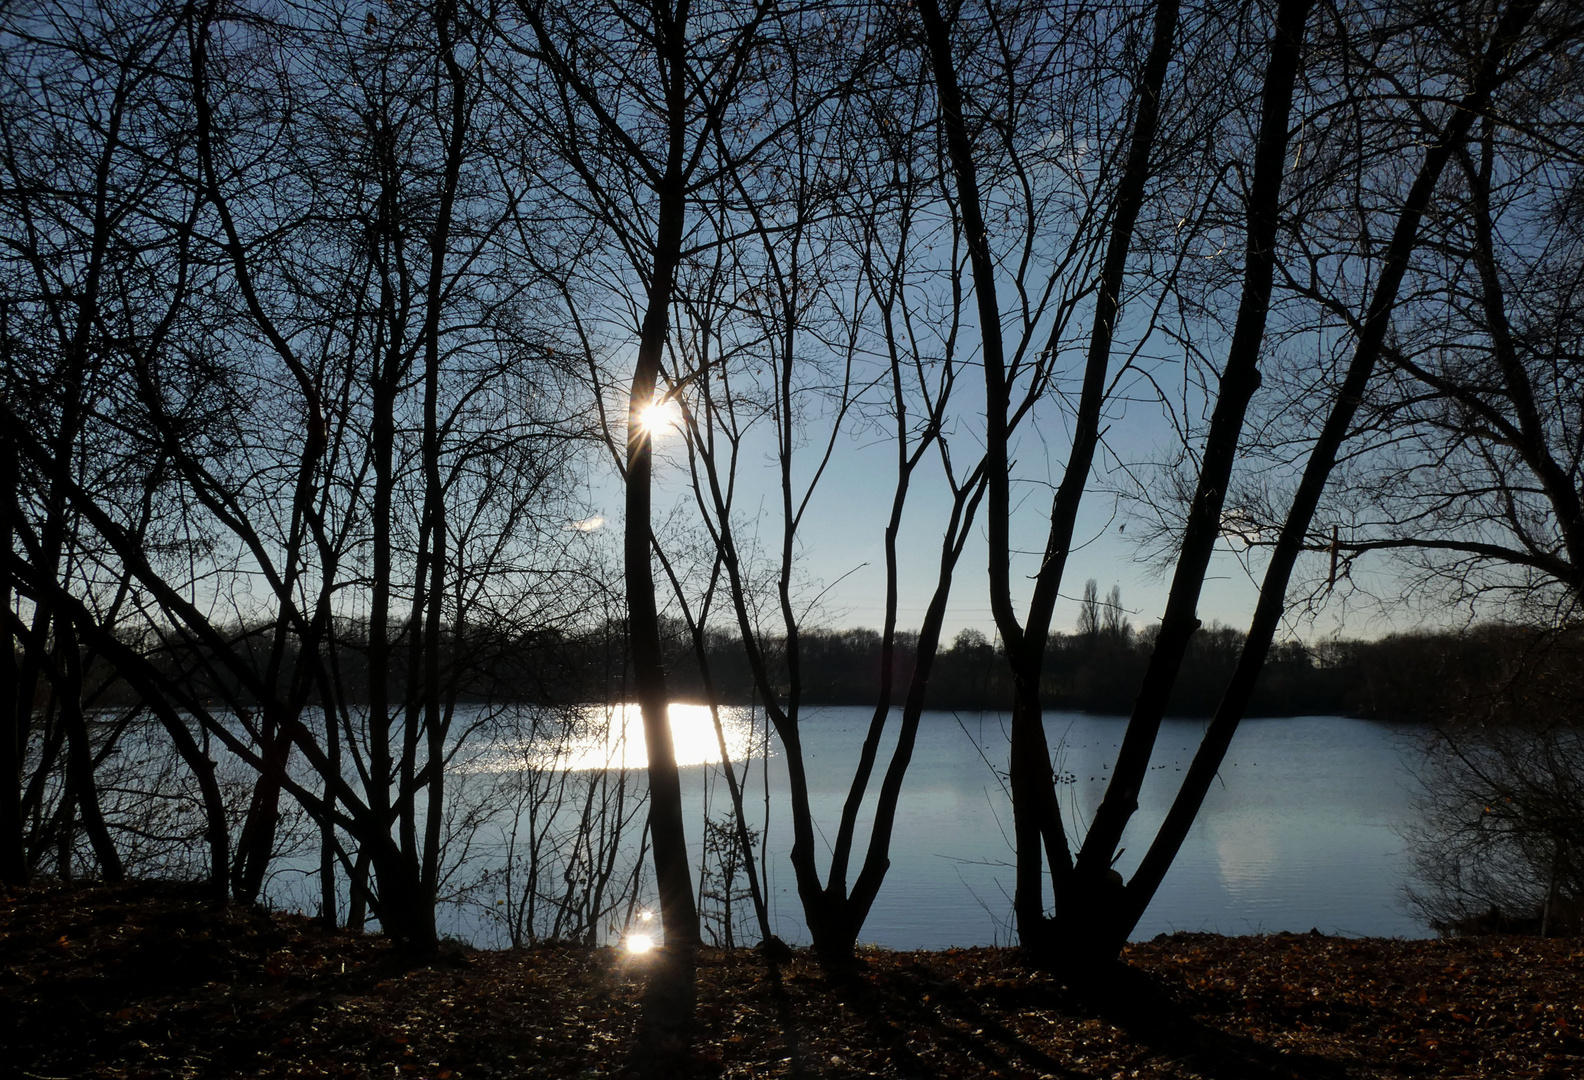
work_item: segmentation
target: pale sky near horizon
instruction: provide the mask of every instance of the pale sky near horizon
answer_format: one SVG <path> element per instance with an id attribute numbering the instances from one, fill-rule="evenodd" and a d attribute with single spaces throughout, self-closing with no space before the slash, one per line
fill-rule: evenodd
<path id="1" fill-rule="evenodd" d="M 821 596 L 806 625 L 837 629 L 882 626 L 885 588 L 883 531 L 895 480 L 895 451 L 887 441 L 872 436 L 867 443 L 843 435 L 804 521 L 797 561 L 805 596 Z M 1139 519 L 1107 492 L 1093 489 L 1086 498 L 1051 628 L 1066 633 L 1075 628 L 1085 580 L 1095 578 L 1101 595 L 1119 586 L 1126 615 L 1137 629 L 1157 623 L 1164 611 L 1172 570 L 1145 561 L 1137 540 Z M 921 476 L 911 496 L 900 543 L 898 628 L 916 631 L 934 588 L 948 499 L 937 474 Z M 976 628 L 994 641 L 996 633 L 988 599 L 984 512 L 982 508 L 957 569 L 942 640 L 947 645 L 961 629 Z M 1246 630 L 1259 589 L 1227 540 L 1219 545 L 1201 593 L 1200 620 Z M 1314 619 L 1289 618 L 1281 636 L 1314 640 L 1337 636 L 1366 639 L 1400 628 L 1381 609 L 1330 605 Z M 762 454 L 744 468 L 739 507 L 760 506 L 761 543 L 776 551 L 780 542 L 779 496 L 772 463 Z M 678 501 L 690 502 L 687 468 L 676 432 L 660 431 L 657 445 L 655 517 L 658 523 Z M 1014 496 L 1014 548 L 1027 551 L 1043 550 L 1052 488 L 1025 484 Z M 594 490 L 595 505 L 607 528 L 621 527 L 620 484 L 612 477 Z M 1021 612 L 1031 586 L 1032 555 L 1014 570 L 1014 602 Z M 1049 472 L 1057 477 L 1066 455 L 1065 442 L 1049 447 Z M 1027 457 L 1034 439 L 1020 447 Z M 680 516 L 697 515 L 689 504 Z M 669 594 L 662 580 L 662 602 Z"/>
<path id="2" fill-rule="evenodd" d="M 1184 363 L 1180 349 L 1158 330 L 1125 317 L 1118 336 L 1104 416 L 1102 446 L 1093 467 L 1052 622 L 1055 632 L 1074 630 L 1085 582 L 1093 577 L 1102 597 L 1118 586 L 1127 618 L 1139 629 L 1158 623 L 1164 612 L 1173 568 L 1144 546 L 1153 518 L 1137 498 L 1119 492 L 1158 489 L 1157 470 L 1181 456 L 1184 436 L 1198 454 L 1209 412 L 1205 399 L 1216 375 Z M 882 627 L 885 595 L 884 528 L 892 504 L 897 468 L 894 434 L 848 415 L 799 531 L 796 565 L 803 596 L 820 598 L 805 624 L 825 628 Z M 1075 340 L 1057 346 L 1071 357 L 1056 383 L 1024 419 L 1013 440 L 1013 602 L 1022 615 L 1045 544 L 1052 496 L 1065 468 L 1070 444 L 1071 408 L 1086 342 Z M 1446 621 L 1447 612 L 1410 611 L 1368 599 L 1394 594 L 1389 570 L 1381 561 L 1359 560 L 1349 589 L 1338 589 L 1317 612 L 1290 611 L 1277 639 L 1373 638 L 1400 629 Z M 935 458 L 915 475 L 900 539 L 898 627 L 916 631 L 935 586 L 950 498 Z M 758 524 L 760 547 L 775 559 L 781 544 L 781 499 L 769 419 L 762 416 L 744 443 L 735 505 L 740 544 Z M 1247 629 L 1260 586 L 1239 554 L 1241 541 L 1221 540 L 1199 594 L 1200 621 Z M 956 572 L 942 642 L 969 628 L 997 637 L 987 589 L 986 507 L 982 505 Z M 654 519 L 658 529 L 674 509 L 681 520 L 698 521 L 681 434 L 674 420 L 656 428 Z M 961 475 L 982 452 L 983 375 L 972 355 L 960 363 L 946 426 L 955 467 Z M 828 433 L 815 390 L 811 416 L 799 427 L 794 476 L 806 484 Z M 609 528 L 620 528 L 623 501 L 619 481 L 607 455 L 601 476 L 590 479 L 594 510 Z M 616 332 L 609 416 L 625 418 L 625 361 L 636 331 Z M 1213 336 L 1201 342 L 1205 364 L 1217 362 L 1218 343 Z M 971 311 L 958 329 L 965 341 L 974 337 Z M 1247 429 L 1256 430 L 1263 399 L 1257 397 Z M 1314 579 L 1316 555 L 1294 577 Z M 1264 364 L 1282 364 L 1285 353 L 1273 347 Z M 1240 460 L 1240 471 L 1262 468 Z M 660 577 L 662 604 L 670 592 Z M 1263 558 L 1251 570 L 1263 575 Z"/>

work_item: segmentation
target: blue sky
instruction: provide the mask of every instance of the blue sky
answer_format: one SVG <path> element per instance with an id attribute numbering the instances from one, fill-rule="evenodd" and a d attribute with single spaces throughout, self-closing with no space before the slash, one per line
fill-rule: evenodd
<path id="1" fill-rule="evenodd" d="M 883 528 L 890 506 L 895 475 L 894 449 L 884 438 L 842 435 L 803 524 L 797 562 L 805 597 L 821 597 L 808 625 L 836 628 L 881 626 L 884 597 Z M 1129 619 L 1139 628 L 1160 620 L 1170 583 L 1170 570 L 1147 560 L 1136 539 L 1142 526 L 1138 507 L 1104 490 L 1115 482 L 1097 465 L 1097 482 L 1086 499 L 1052 627 L 1060 632 L 1073 630 L 1085 581 L 1094 577 L 1102 595 L 1119 586 Z M 916 630 L 934 586 L 948 498 L 937 472 L 916 481 L 901 537 L 899 626 Z M 1019 472 L 1026 480 L 1014 490 L 1014 548 L 1027 553 L 1043 549 L 1052 488 L 1066 460 L 1065 433 L 1031 429 L 1018 445 Z M 1246 628 L 1257 597 L 1257 585 L 1229 542 L 1222 542 L 1201 592 L 1200 619 Z M 956 573 L 944 638 L 948 642 L 960 630 L 971 627 L 995 638 L 987 591 L 983 509 Z M 738 506 L 762 508 L 756 516 L 745 512 L 739 518 L 740 533 L 750 533 L 749 520 L 756 520 L 762 544 L 773 550 L 780 542 L 780 502 L 767 445 L 745 456 Z M 691 521 L 691 495 L 678 432 L 659 434 L 656 476 L 656 519 L 680 503 L 680 518 Z M 1394 628 L 1378 611 L 1357 609 L 1350 614 L 1334 604 L 1316 619 L 1292 619 L 1287 634 L 1307 639 L 1335 635 L 1370 637 Z M 1123 429 L 1113 425 L 1112 455 L 1138 461 L 1160 455 L 1161 425 L 1136 421 L 1126 444 L 1118 444 Z M 607 527 L 618 527 L 621 517 L 620 488 L 612 481 L 595 494 Z M 1014 600 L 1020 606 L 1030 587 L 1035 556 L 1025 555 L 1014 568 Z M 979 449 L 969 440 L 961 440 L 959 461 Z"/>

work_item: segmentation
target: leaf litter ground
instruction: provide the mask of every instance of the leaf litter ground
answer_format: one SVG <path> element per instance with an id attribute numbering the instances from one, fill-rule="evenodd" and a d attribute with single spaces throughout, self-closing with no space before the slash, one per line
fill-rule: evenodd
<path id="1" fill-rule="evenodd" d="M 832 983 L 803 952 L 784 969 L 778 989 L 753 951 L 704 951 L 699 972 L 699 1032 L 692 1054 L 663 1074 L 708 1077 L 956 1077 L 1163 1078 L 1584 1077 L 1584 941 L 1493 937 L 1435 941 L 1349 939 L 1313 934 L 1246 937 L 1180 933 L 1131 946 L 1108 994 L 1081 998 L 1023 964 L 1017 950 L 868 951 L 857 979 Z M 40 886 L 0 893 L 0 1074 L 40 1078 L 247 1077 L 452 1078 L 624 1076 L 645 1064 L 633 1051 L 645 961 L 608 949 L 553 946 L 495 952 L 452 949 L 429 966 L 404 965 L 379 936 L 328 932 L 306 918 L 246 908 L 211 909 L 191 887 L 144 883 L 122 886 Z"/>

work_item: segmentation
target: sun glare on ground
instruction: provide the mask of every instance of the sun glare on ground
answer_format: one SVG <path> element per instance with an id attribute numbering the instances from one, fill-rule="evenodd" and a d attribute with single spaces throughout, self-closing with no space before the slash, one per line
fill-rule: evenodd
<path id="1" fill-rule="evenodd" d="M 624 937 L 624 946 L 629 953 L 635 955 L 651 952 L 656 946 L 656 941 L 652 933 L 647 930 L 629 930 Z M 648 924 L 653 921 L 654 913 L 646 909 L 638 912 L 638 918 L 641 923 Z"/>

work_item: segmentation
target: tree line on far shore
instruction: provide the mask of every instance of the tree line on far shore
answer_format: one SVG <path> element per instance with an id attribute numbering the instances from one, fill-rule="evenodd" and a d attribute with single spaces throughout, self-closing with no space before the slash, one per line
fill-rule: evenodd
<path id="1" fill-rule="evenodd" d="M 1249 716 L 1345 715 L 1387 721 L 1439 722 L 1448 712 L 1445 689 L 1451 681 L 1474 679 L 1491 686 L 1540 635 L 1528 627 L 1491 622 L 1462 630 L 1399 632 L 1376 639 L 1287 640 L 1273 645 L 1250 702 Z M 615 619 L 590 626 L 506 637 L 481 631 L 448 643 L 448 670 L 457 681 L 458 703 L 517 701 L 552 707 L 630 700 L 625 625 Z M 1153 625 L 1137 630 L 1124 616 L 1053 636 L 1041 694 L 1053 710 L 1126 716 L 1159 630 Z M 873 701 L 885 662 L 883 637 L 871 628 L 806 630 L 800 639 L 805 700 L 812 706 L 859 706 Z M 1013 694 L 1001 645 L 975 629 L 964 629 L 940 650 L 927 689 L 926 708 L 948 711 L 1007 711 Z M 1168 709 L 1173 716 L 1211 716 L 1246 640 L 1238 629 L 1213 622 L 1195 634 Z M 704 635 L 707 664 L 719 703 L 741 707 L 757 704 L 755 681 L 740 639 L 733 630 L 711 630 Z M 663 646 L 673 698 L 680 702 L 709 702 L 690 634 L 681 620 L 663 620 Z M 354 687 L 367 683 L 367 630 L 349 622 L 340 629 L 340 671 Z M 245 690 L 230 680 L 204 687 L 200 671 L 225 679 L 199 657 L 170 655 L 165 662 L 173 671 L 184 668 L 210 698 L 246 700 Z M 894 679 L 903 679 L 916 663 L 917 635 L 898 633 L 889 659 Z M 104 706 L 132 704 L 137 691 L 112 679 L 101 693 Z M 267 658 L 263 629 L 236 631 L 237 640 L 258 637 L 260 664 Z M 784 641 L 770 658 L 784 681 Z M 406 677 L 399 663 L 390 669 L 393 694 Z"/>

